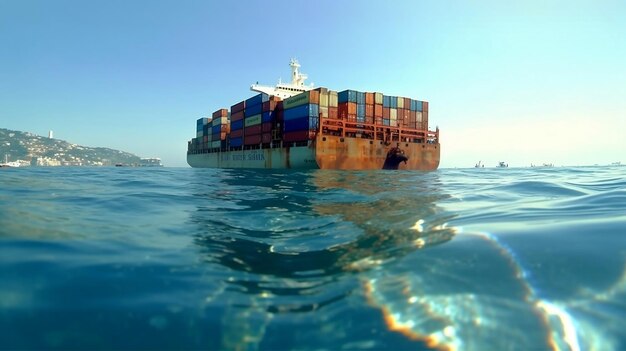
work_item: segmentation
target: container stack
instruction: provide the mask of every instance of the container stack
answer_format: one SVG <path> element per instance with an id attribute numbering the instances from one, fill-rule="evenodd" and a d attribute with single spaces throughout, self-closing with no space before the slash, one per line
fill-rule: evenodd
<path id="1" fill-rule="evenodd" d="M 322 88 L 317 89 L 304 92 L 286 99 L 283 101 L 284 117 L 284 125 L 283 142 L 293 142 L 306 141 L 314 138 L 315 132 L 319 126 L 320 102 L 320 94 Z"/>
<path id="2" fill-rule="evenodd" d="M 394 128 L 411 129 L 414 135 L 428 129 L 428 102 L 402 97 L 384 95 L 378 92 L 362 92 L 354 90 L 332 91 L 325 88 L 316 88 L 282 100 L 278 97 L 261 93 L 231 106 L 230 110 L 222 109 L 215 111 L 211 118 L 201 118 L 197 120 L 197 135 L 187 144 L 190 151 L 213 149 L 268 147 L 273 141 L 281 141 L 289 143 L 306 141 L 314 139 L 320 127 L 320 118 L 332 120 L 325 124 L 335 133 L 340 128 L 345 128 L 356 136 L 368 138 L 380 137 L 381 129 L 376 132 L 375 126 L 384 126 Z"/>
<path id="3" fill-rule="evenodd" d="M 262 121 L 263 103 L 269 101 L 269 95 L 262 93 L 245 100 L 244 120 L 243 145 L 256 145 L 261 144 L 262 138 Z M 231 146 L 235 146 L 233 143 L 231 138 Z"/>
<path id="4" fill-rule="evenodd" d="M 210 129 L 211 118 L 202 117 L 197 120 L 197 127 L 196 132 L 197 130 L 196 138 L 193 138 L 189 144 L 189 149 L 195 151 L 202 150 L 208 148 L 208 140 L 210 136 L 209 127 Z"/>
<path id="5" fill-rule="evenodd" d="M 261 127 L 261 144 L 267 144 L 271 143 L 274 139 L 279 137 L 281 135 L 279 133 L 273 132 L 278 130 L 278 121 L 279 123 L 278 114 L 279 110 L 283 110 L 283 103 L 279 97 L 274 96 L 270 96 L 268 101 L 263 102 L 262 106 Z M 281 117 L 283 116 L 281 113 Z"/>
<path id="6" fill-rule="evenodd" d="M 219 109 L 212 114 L 213 118 L 211 122 L 211 137 L 210 148 L 226 148 L 226 137 L 230 130 L 230 123 L 229 114 L 227 109 Z"/>
<path id="7" fill-rule="evenodd" d="M 245 105 L 245 101 L 242 101 L 232 106 L 231 107 L 231 121 L 230 144 L 231 147 L 240 147 L 243 145 L 244 127 L 244 122 L 245 114 L 244 116 Z"/>

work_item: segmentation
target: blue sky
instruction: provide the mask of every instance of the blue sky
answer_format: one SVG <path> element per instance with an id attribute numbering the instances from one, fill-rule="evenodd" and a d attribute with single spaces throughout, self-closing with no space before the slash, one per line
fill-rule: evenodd
<path id="1" fill-rule="evenodd" d="M 272 84 L 289 76 L 289 58 L 298 58 L 310 82 L 335 90 L 354 89 L 429 100 L 431 125 L 441 128 L 442 154 L 441 167 L 470 167 L 480 159 L 490 167 L 502 159 L 514 167 L 549 162 L 559 165 L 584 165 L 626 161 L 626 1 L 601 1 L 236 1 L 0 0 L 0 127 L 46 135 L 52 129 L 56 138 L 83 145 L 111 147 L 147 157 L 161 157 L 166 166 L 185 166 L 186 141 L 195 136 L 196 119 L 253 95 L 248 86 L 253 83 Z"/>

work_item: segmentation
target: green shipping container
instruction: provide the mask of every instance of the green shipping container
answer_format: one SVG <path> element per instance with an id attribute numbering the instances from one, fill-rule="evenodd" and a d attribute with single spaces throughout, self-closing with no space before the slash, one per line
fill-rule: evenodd
<path id="1" fill-rule="evenodd" d="M 261 124 L 262 120 L 262 116 L 263 115 L 260 114 L 256 115 L 245 118 L 244 123 L 244 127 L 247 127 Z"/>
<path id="2" fill-rule="evenodd" d="M 318 103 L 316 102 L 311 102 L 311 94 L 320 94 L 316 91 L 307 91 L 291 97 L 284 100 L 283 103 L 283 108 L 286 109 L 299 106 L 310 103 Z"/>

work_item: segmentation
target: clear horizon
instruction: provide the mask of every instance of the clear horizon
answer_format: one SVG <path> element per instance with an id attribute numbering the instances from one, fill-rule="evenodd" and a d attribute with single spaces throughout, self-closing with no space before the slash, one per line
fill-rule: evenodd
<path id="1" fill-rule="evenodd" d="M 431 128 L 440 127 L 442 148 L 440 168 L 467 168 L 481 160 L 489 168 L 504 160 L 513 168 L 548 163 L 576 166 L 625 162 L 626 149 L 626 20 L 626 3 L 615 1 L 570 1 L 506 3 L 491 0 L 477 4 L 467 1 L 393 1 L 322 1 L 315 3 L 285 1 L 245 2 L 175 1 L 4 1 L 0 2 L 0 127 L 46 136 L 53 129 L 55 138 L 86 146 L 118 149 L 146 157 L 160 157 L 166 167 L 185 166 L 186 142 L 195 136 L 196 120 L 253 95 L 248 86 L 255 82 L 271 86 L 289 75 L 288 59 L 297 57 L 310 81 L 333 90 L 375 91 L 429 101 Z"/>

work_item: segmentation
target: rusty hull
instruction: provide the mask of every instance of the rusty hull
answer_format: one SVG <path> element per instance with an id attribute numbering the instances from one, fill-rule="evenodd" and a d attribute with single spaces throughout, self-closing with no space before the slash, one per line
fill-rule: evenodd
<path id="1" fill-rule="evenodd" d="M 393 147 L 398 147 L 403 150 L 408 159 L 407 163 L 400 163 L 398 170 L 421 170 L 425 171 L 438 169 L 440 159 L 440 143 L 418 143 L 394 141 L 390 143 L 386 143 L 380 140 L 373 140 L 369 139 L 328 135 L 318 135 L 315 140 L 315 159 L 320 169 L 370 170 L 382 169 L 388 152 Z"/>

